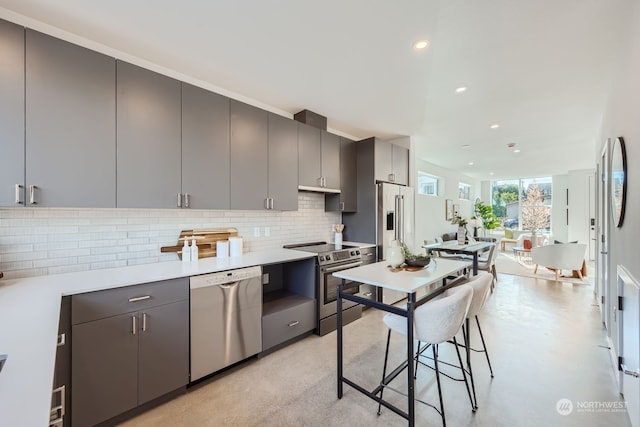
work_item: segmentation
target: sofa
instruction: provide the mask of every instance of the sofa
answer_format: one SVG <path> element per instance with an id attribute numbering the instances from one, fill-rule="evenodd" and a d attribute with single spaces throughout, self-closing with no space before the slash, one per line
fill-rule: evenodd
<path id="1" fill-rule="evenodd" d="M 570 270 L 576 273 L 579 278 L 583 280 L 583 265 L 585 262 L 586 244 L 567 243 L 565 244 L 552 244 L 544 246 L 534 247 L 531 250 L 531 257 L 532 261 L 535 265 L 534 273 L 536 273 L 539 265 L 550 269 L 555 270 L 555 280 L 557 281 L 562 270 Z"/>

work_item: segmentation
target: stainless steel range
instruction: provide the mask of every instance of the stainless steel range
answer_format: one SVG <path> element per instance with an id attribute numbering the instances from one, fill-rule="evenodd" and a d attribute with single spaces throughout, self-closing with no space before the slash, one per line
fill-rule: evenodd
<path id="1" fill-rule="evenodd" d="M 361 252 L 359 247 L 344 245 L 338 246 L 324 242 L 313 242 L 299 244 L 285 245 L 284 248 L 316 253 L 316 291 L 318 310 L 318 322 L 316 332 L 320 335 L 324 335 L 336 329 L 337 323 L 337 312 L 336 307 L 337 289 L 341 279 L 331 276 L 334 272 L 360 266 L 362 262 Z M 343 324 L 347 324 L 361 317 L 362 311 L 362 306 L 353 302 L 344 300 L 343 305 Z M 348 293 L 358 293 L 359 286 L 348 289 Z"/>

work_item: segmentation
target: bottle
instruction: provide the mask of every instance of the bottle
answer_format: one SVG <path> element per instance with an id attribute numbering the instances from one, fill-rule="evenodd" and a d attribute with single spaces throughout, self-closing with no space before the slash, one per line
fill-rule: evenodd
<path id="1" fill-rule="evenodd" d="M 196 243 L 196 239 L 195 236 L 192 236 L 192 242 L 190 251 L 191 259 L 192 262 L 197 262 L 199 257 L 198 251 L 198 247 Z"/>
<path id="2" fill-rule="evenodd" d="M 188 263 L 191 259 L 191 250 L 188 243 L 188 239 L 186 236 L 184 239 L 184 244 L 182 248 L 182 262 Z"/>

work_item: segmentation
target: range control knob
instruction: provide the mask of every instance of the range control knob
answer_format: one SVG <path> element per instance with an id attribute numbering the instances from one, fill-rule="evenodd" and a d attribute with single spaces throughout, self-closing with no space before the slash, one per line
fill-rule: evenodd
<path id="1" fill-rule="evenodd" d="M 356 251 L 356 255 L 360 255 L 360 250 L 356 250 L 355 253 Z"/>
<path id="2" fill-rule="evenodd" d="M 331 259 L 331 255 L 329 254 L 330 255 L 326 255 L 325 259 L 328 261 L 332 260 Z"/>

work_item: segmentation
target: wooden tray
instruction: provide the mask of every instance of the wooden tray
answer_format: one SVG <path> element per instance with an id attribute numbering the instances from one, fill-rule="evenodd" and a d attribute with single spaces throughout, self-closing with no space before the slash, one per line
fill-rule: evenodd
<path id="1" fill-rule="evenodd" d="M 182 258 L 182 248 L 186 237 L 191 245 L 191 238 L 195 236 L 198 249 L 198 258 L 212 257 L 216 257 L 216 241 L 229 240 L 229 237 L 234 237 L 238 234 L 237 229 L 231 228 L 226 229 L 215 229 L 193 230 L 182 230 L 177 243 L 175 246 L 169 246 L 161 247 L 161 252 L 176 252 L 181 260 Z"/>
<path id="2" fill-rule="evenodd" d="M 395 272 L 404 271 L 415 272 L 423 270 L 427 268 L 429 266 L 411 266 L 404 264 L 400 266 L 395 268 L 390 265 L 386 266 L 388 267 L 390 271 Z"/>

